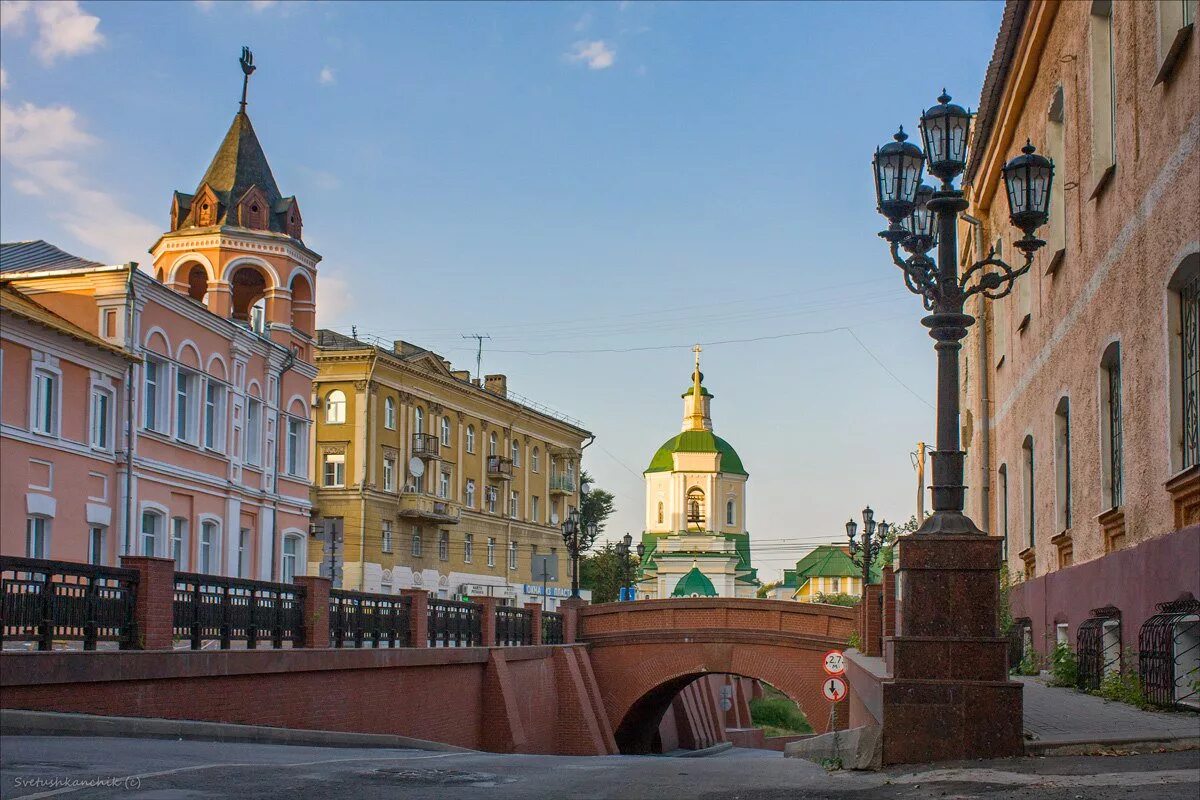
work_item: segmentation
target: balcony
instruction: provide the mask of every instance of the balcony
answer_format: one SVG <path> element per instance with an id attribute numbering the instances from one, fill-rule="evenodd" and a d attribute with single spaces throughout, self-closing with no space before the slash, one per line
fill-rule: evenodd
<path id="1" fill-rule="evenodd" d="M 434 460 L 440 458 L 440 442 L 435 434 L 419 433 L 412 434 L 412 444 L 413 456 L 425 460 Z"/>
<path id="2" fill-rule="evenodd" d="M 513 464 L 511 459 L 503 456 L 489 456 L 487 460 L 487 476 L 489 479 L 502 480 L 511 480 L 513 471 Z"/>
<path id="3" fill-rule="evenodd" d="M 405 518 L 436 522 L 443 524 L 457 524 L 460 520 L 460 512 L 456 505 L 444 499 L 422 492 L 407 489 L 400 495 L 398 515 Z"/>
<path id="4" fill-rule="evenodd" d="M 560 474 L 551 476 L 549 484 L 549 490 L 551 495 L 568 495 L 573 494 L 577 491 L 577 487 L 575 479 L 573 475 L 568 475 Z"/>

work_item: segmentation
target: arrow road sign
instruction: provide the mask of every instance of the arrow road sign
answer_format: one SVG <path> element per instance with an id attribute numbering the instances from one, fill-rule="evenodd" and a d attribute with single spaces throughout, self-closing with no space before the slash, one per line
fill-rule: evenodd
<path id="1" fill-rule="evenodd" d="M 834 676 L 842 675 L 844 672 L 844 658 L 841 651 L 833 650 L 825 654 L 823 664 L 824 669 L 829 675 Z"/>
<path id="2" fill-rule="evenodd" d="M 843 679 L 836 677 L 830 677 L 823 683 L 823 692 L 826 698 L 833 702 L 838 702 L 844 699 L 847 694 L 847 686 Z"/>

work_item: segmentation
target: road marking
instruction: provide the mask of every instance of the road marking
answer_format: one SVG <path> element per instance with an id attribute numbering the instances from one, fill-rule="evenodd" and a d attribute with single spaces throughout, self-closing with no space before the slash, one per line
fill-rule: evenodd
<path id="1" fill-rule="evenodd" d="M 125 785 L 127 789 L 139 789 L 142 780 L 201 770 L 252 767 L 261 769 L 265 767 L 305 767 L 365 761 L 427 760 L 459 756 L 488 755 L 484 753 L 472 752 L 450 752 L 419 756 L 405 756 L 401 755 L 389 756 L 332 759 L 304 762 L 275 762 L 268 764 L 261 762 L 231 763 L 217 763 L 193 765 L 166 770 L 112 778 L 115 783 Z M 74 786 L 34 794 L 14 796 L 14 800 L 34 800 L 63 795 L 93 787 L 87 786 Z M 97 779 L 81 777 L 71 779 L 85 782 Z"/>

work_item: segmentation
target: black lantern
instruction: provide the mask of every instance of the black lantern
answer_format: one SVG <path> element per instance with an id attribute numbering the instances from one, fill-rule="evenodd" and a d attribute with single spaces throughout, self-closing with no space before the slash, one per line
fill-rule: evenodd
<path id="1" fill-rule="evenodd" d="M 845 527 L 847 536 L 850 541 L 854 541 L 857 534 L 857 523 L 852 519 L 847 521 Z"/>
<path id="2" fill-rule="evenodd" d="M 909 234 L 902 244 L 905 249 L 914 255 L 927 252 L 935 245 L 937 240 L 936 233 L 935 216 L 928 206 L 934 191 L 929 185 L 922 183 L 917 189 L 914 208 L 911 214 L 900 223 Z"/>
<path id="3" fill-rule="evenodd" d="M 966 164 L 971 114 L 960 106 L 949 102 L 951 98 L 944 90 L 938 98 L 938 105 L 922 113 L 920 125 L 928 165 L 929 173 L 940 179 L 947 185 L 964 170 Z"/>
<path id="4" fill-rule="evenodd" d="M 862 516 L 865 528 L 869 530 L 873 528 L 874 522 L 874 511 L 868 506 L 862 510 Z"/>
<path id="5" fill-rule="evenodd" d="M 644 543 L 639 543 L 635 548 L 639 562 L 644 558 L 646 548 L 645 547 Z"/>
<path id="6" fill-rule="evenodd" d="M 911 213 L 915 205 L 916 192 L 921 180 L 924 157 L 919 148 L 905 140 L 909 139 L 901 126 L 898 132 L 893 136 L 894 140 L 877 149 L 873 160 L 878 206 L 879 211 L 893 223 L 899 223 Z"/>
<path id="7" fill-rule="evenodd" d="M 1028 141 L 1022 149 L 1022 154 L 1015 157 L 1005 164 L 1002 170 L 1009 202 L 1011 222 L 1029 236 L 1048 221 L 1050 190 L 1054 172 L 1052 161 L 1035 152 L 1035 147 Z"/>

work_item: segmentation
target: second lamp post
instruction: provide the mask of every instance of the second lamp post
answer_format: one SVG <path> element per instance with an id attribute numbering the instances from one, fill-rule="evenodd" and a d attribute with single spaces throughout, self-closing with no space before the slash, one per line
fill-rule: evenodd
<path id="1" fill-rule="evenodd" d="M 863 530 L 861 545 L 856 539 L 858 525 L 853 519 L 848 520 L 845 527 L 849 543 L 850 557 L 853 563 L 861 569 L 863 592 L 865 596 L 866 587 L 871 583 L 871 570 L 883 546 L 887 543 L 890 527 L 886 521 L 875 522 L 873 510 L 868 506 L 862 510 Z"/>
<path id="2" fill-rule="evenodd" d="M 579 559 L 582 553 L 588 550 L 594 544 L 599 532 L 595 522 L 585 524 L 582 521 L 579 509 L 572 509 L 562 524 L 562 536 L 571 561 L 571 599 L 579 599 Z M 590 485 L 584 481 L 580 486 L 581 504 L 590 492 Z"/>
<path id="3" fill-rule="evenodd" d="M 629 559 L 633 536 L 627 532 L 622 539 L 616 546 L 616 550 L 621 560 L 621 581 L 625 596 L 629 596 L 631 587 L 634 568 L 630 566 Z M 642 542 L 635 547 L 639 565 L 645 553 L 645 546 Z"/>

